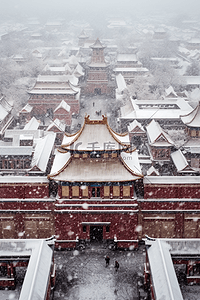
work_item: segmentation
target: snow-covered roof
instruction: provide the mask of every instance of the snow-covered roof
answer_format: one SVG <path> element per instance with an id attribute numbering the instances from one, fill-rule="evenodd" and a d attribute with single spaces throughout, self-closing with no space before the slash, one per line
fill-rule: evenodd
<path id="1" fill-rule="evenodd" d="M 123 152 L 120 154 L 123 161 L 123 164 L 127 166 L 125 167 L 129 167 L 127 168 L 131 170 L 136 174 L 137 174 L 137 175 L 142 177 L 142 174 L 140 164 L 138 158 L 138 152 L 136 151 L 132 151 L 134 152 L 128 152 L 130 153 Z"/>
<path id="2" fill-rule="evenodd" d="M 180 116 L 183 123 L 190 127 L 196 127 L 200 128 L 200 102 L 199 102 L 196 108 L 191 112 L 189 114 Z"/>
<path id="3" fill-rule="evenodd" d="M 77 65 L 78 63 L 78 58 L 76 56 L 72 55 L 71 55 L 68 60 L 69 65 Z"/>
<path id="4" fill-rule="evenodd" d="M 156 120 L 163 119 L 179 119 L 181 114 L 186 113 L 190 113 L 193 109 L 184 99 L 180 98 L 174 99 L 170 99 L 166 98 L 162 100 L 137 100 L 131 99 L 131 105 L 129 102 L 128 106 L 125 106 L 121 108 L 121 119 L 135 119 L 140 120 L 149 119 L 147 120 L 156 119 Z"/>
<path id="5" fill-rule="evenodd" d="M 32 156 L 33 148 L 32 146 L 0 146 L 0 156 L 11 155 L 28 156 Z"/>
<path id="6" fill-rule="evenodd" d="M 160 127 L 159 123 L 154 120 L 152 120 L 149 125 L 146 126 L 148 138 L 151 145 L 156 146 L 170 146 L 174 145 L 174 143 L 167 133 Z"/>
<path id="7" fill-rule="evenodd" d="M 58 128 L 61 132 L 65 132 L 65 124 L 57 118 L 53 121 L 52 121 L 46 130 L 47 131 L 51 131 L 51 130 L 54 126 Z"/>
<path id="8" fill-rule="evenodd" d="M 30 91 L 29 90 L 29 94 L 60 94 L 65 95 L 67 94 L 74 95 L 78 93 L 78 91 L 75 91 L 71 89 L 49 89 L 51 90 L 45 89 L 47 90 L 43 89 L 39 90 L 40 89 L 34 89 Z"/>
<path id="9" fill-rule="evenodd" d="M 186 173 L 190 172 L 194 172 L 194 171 L 189 165 L 185 157 L 180 149 L 176 151 L 172 153 L 171 152 L 171 157 L 175 165 L 178 172 L 181 173 L 188 172 Z"/>
<path id="10" fill-rule="evenodd" d="M 177 98 L 178 96 L 174 90 L 172 86 L 171 86 L 167 89 L 165 89 L 165 93 L 166 97 Z"/>
<path id="11" fill-rule="evenodd" d="M 4 120 L 4 119 L 9 113 L 3 106 L 0 102 L 0 121 Z"/>
<path id="12" fill-rule="evenodd" d="M 40 124 L 40 123 L 35 117 L 31 117 L 33 118 L 24 126 L 23 130 L 37 130 Z"/>
<path id="13" fill-rule="evenodd" d="M 60 181 L 79 182 L 119 182 L 130 181 L 135 180 L 142 177 L 142 176 L 137 156 L 138 155 L 134 153 L 130 154 L 124 153 L 121 156 L 121 161 L 119 158 L 104 160 L 100 159 L 98 160 L 97 158 L 88 160 L 83 158 L 82 160 L 70 157 L 70 154 L 63 153 L 59 153 L 57 158 L 55 158 L 51 173 L 48 178 Z M 58 166 L 62 166 L 60 170 L 58 170 Z"/>
<path id="14" fill-rule="evenodd" d="M 93 48 L 100 49 L 104 49 L 105 48 L 102 44 L 98 38 L 97 39 L 94 44 L 90 46 L 93 50 Z"/>
<path id="15" fill-rule="evenodd" d="M 145 176 L 143 180 L 143 182 L 145 185 L 150 184 L 170 184 L 200 184 L 200 176 Z"/>
<path id="16" fill-rule="evenodd" d="M 5 138 L 12 138 L 13 140 L 21 135 L 21 134 L 25 135 L 29 134 L 27 135 L 33 135 L 35 139 L 36 138 L 40 138 L 43 134 L 43 130 L 27 130 L 21 129 L 23 130 L 19 129 L 7 129 L 5 132 Z"/>
<path id="17" fill-rule="evenodd" d="M 136 56 L 136 54 L 118 54 L 117 58 L 117 62 L 137 62 L 138 60 Z"/>
<path id="18" fill-rule="evenodd" d="M 83 39 L 88 39 L 89 38 L 86 34 L 84 30 L 82 30 L 79 36 L 78 37 L 78 38 Z"/>
<path id="19" fill-rule="evenodd" d="M 31 105 L 27 104 L 22 108 L 23 109 L 19 112 L 22 113 L 30 113 L 32 111 L 33 107 Z"/>
<path id="20" fill-rule="evenodd" d="M 83 76 L 84 74 L 82 66 L 78 63 L 75 69 L 73 74 L 76 76 Z"/>
<path id="21" fill-rule="evenodd" d="M 33 140 L 34 139 L 33 135 L 29 135 L 27 134 L 25 135 L 23 134 L 19 136 L 19 140 Z"/>
<path id="22" fill-rule="evenodd" d="M 103 120 L 90 120 L 88 115 L 87 116 L 83 125 L 81 129 L 78 133 L 72 136 L 65 136 L 65 140 L 69 143 L 62 144 L 62 148 L 68 149 L 75 149 L 76 145 L 79 145 L 78 148 L 79 151 L 92 151 L 113 150 L 117 150 L 130 145 L 129 137 L 128 133 L 123 134 L 119 134 L 113 131 L 108 124 L 107 117 L 103 116 Z M 75 147 L 73 148 L 72 143 Z"/>
<path id="23" fill-rule="evenodd" d="M 19 300 L 27 300 L 36 299 L 41 300 L 45 299 L 47 293 L 50 273 L 51 267 L 52 266 L 53 252 L 51 248 L 50 248 L 45 240 L 38 239 L 30 240 L 23 240 L 17 240 L 1 240 L 0 254 L 8 256 L 8 255 L 12 256 L 17 254 L 18 257 L 26 255 L 30 255 L 30 257 L 28 265 L 23 283 L 20 295 Z M 7 241 L 8 245 L 5 252 L 5 245 L 6 241 Z"/>
<path id="24" fill-rule="evenodd" d="M 121 117 L 127 116 L 131 114 L 132 116 L 134 113 L 134 108 L 131 100 L 129 98 L 128 101 L 126 104 L 127 105 L 122 106 L 120 109 Z"/>
<path id="25" fill-rule="evenodd" d="M 119 73 L 144 73 L 150 71 L 146 68 L 140 67 L 117 67 L 113 69 L 114 72 Z"/>
<path id="26" fill-rule="evenodd" d="M 54 111 L 55 112 L 61 108 L 67 111 L 68 112 L 70 112 L 70 106 L 63 100 L 62 100 L 59 105 L 58 105 Z"/>
<path id="27" fill-rule="evenodd" d="M 147 248 L 147 252 L 151 274 L 151 278 L 155 295 L 155 299 L 162 300 L 160 299 L 175 300 L 183 300 L 183 299 L 175 271 L 170 253 L 170 245 L 163 241 L 157 239 L 151 242 L 147 240 L 146 244 L 151 246 Z"/>
<path id="28" fill-rule="evenodd" d="M 127 126 L 128 130 L 129 133 L 133 132 L 140 133 L 145 133 L 145 130 L 141 123 L 140 123 L 136 120 L 135 120 L 132 122 Z"/>
<path id="29" fill-rule="evenodd" d="M 0 183 L 49 183 L 49 182 L 47 178 L 43 176 L 44 177 L 34 176 L 14 176 L 8 175 L 10 176 L 0 176 Z"/>
<path id="30" fill-rule="evenodd" d="M 187 42 L 190 44 L 200 44 L 200 39 L 198 38 L 193 38 Z"/>
<path id="31" fill-rule="evenodd" d="M 152 166 L 147 170 L 147 176 L 152 176 L 152 174 L 155 174 L 155 176 L 159 176 L 160 175 L 158 170 L 154 168 L 156 167 Z"/>
<path id="32" fill-rule="evenodd" d="M 200 143 L 198 138 L 191 138 L 183 145 L 187 152 L 196 153 L 200 153 Z"/>
<path id="33" fill-rule="evenodd" d="M 128 88 L 127 87 L 127 86 L 124 78 L 122 74 L 118 74 L 117 76 L 116 74 L 116 79 L 118 93 L 119 91 L 120 93 Z"/>
<path id="34" fill-rule="evenodd" d="M 175 256 L 178 255 L 190 255 L 188 256 L 200 254 L 200 239 L 194 238 L 183 238 L 185 239 L 177 238 L 170 239 L 164 238 L 162 238 L 158 240 L 165 242 L 170 245 L 170 251 L 171 255 Z M 194 218 L 195 220 L 195 215 Z"/>
<path id="35" fill-rule="evenodd" d="M 56 136 L 56 133 L 50 132 L 44 137 L 39 139 L 38 140 L 35 149 L 33 159 L 31 164 L 31 168 L 37 167 L 40 171 L 45 172 L 46 170 L 50 155 L 52 151 L 54 144 Z"/>
<path id="36" fill-rule="evenodd" d="M 187 85 L 200 85 L 200 76 L 183 76 L 183 80 L 185 81 Z"/>
<path id="37" fill-rule="evenodd" d="M 61 83 L 65 82 L 68 82 L 69 80 L 69 76 L 67 75 L 39 75 L 37 78 L 37 82 L 63 82 Z"/>
<path id="38" fill-rule="evenodd" d="M 53 175 L 57 173 L 67 164 L 68 164 L 70 157 L 71 159 L 71 153 L 69 152 L 63 153 L 59 152 L 56 148 L 54 161 L 53 163 L 50 174 Z"/>

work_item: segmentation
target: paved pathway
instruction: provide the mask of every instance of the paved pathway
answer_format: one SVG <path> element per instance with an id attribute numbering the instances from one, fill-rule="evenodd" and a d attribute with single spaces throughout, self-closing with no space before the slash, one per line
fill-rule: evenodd
<path id="1" fill-rule="evenodd" d="M 92 247 L 94 248 L 87 249 L 81 252 L 76 251 L 71 251 L 55 252 L 55 261 L 57 265 L 57 283 L 54 298 L 54 300 L 61 300 L 65 299 L 72 300 L 121 300 L 138 299 L 137 294 L 137 281 L 142 277 L 143 271 L 144 254 L 143 249 L 136 251 L 113 251 L 106 249 L 99 249 L 99 247 Z M 109 254 L 110 260 L 110 264 L 106 269 L 105 262 L 105 256 Z M 114 268 L 114 263 L 117 259 L 120 265 L 118 272 L 116 272 Z"/>
<path id="2" fill-rule="evenodd" d="M 82 125 L 86 114 L 89 115 L 91 119 L 102 119 L 102 115 L 106 114 L 109 120 L 109 124 L 114 130 L 116 126 L 116 117 L 113 116 L 113 111 L 111 111 L 116 105 L 116 100 L 103 95 L 99 95 L 101 96 L 85 97 L 81 98 L 80 111 L 79 115 L 77 119 L 72 118 L 72 132 L 76 132 L 79 128 L 77 127 L 77 123 L 78 124 Z"/>

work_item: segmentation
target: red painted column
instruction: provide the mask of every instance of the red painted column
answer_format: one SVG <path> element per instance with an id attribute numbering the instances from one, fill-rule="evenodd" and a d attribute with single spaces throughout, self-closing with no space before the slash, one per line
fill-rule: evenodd
<path id="1" fill-rule="evenodd" d="M 110 197 L 112 200 L 113 196 L 113 186 L 110 186 Z"/>
<path id="2" fill-rule="evenodd" d="M 71 200 L 72 196 L 72 186 L 70 184 L 69 189 L 69 197 Z"/>
<path id="3" fill-rule="evenodd" d="M 91 196 L 91 186 L 88 186 L 88 197 L 90 200 Z"/>
<path id="4" fill-rule="evenodd" d="M 62 187 L 60 183 L 58 186 L 58 197 L 61 198 L 62 198 Z"/>
<path id="5" fill-rule="evenodd" d="M 104 199 L 104 186 L 101 186 L 100 189 L 100 197 Z"/>
<path id="6" fill-rule="evenodd" d="M 130 187 L 130 197 L 133 198 L 134 198 L 134 187 L 133 183 Z"/>
<path id="7" fill-rule="evenodd" d="M 123 186 L 120 186 L 120 197 L 122 200 L 123 196 Z"/>
<path id="8" fill-rule="evenodd" d="M 79 199 L 82 199 L 82 190 L 80 186 L 79 187 Z"/>

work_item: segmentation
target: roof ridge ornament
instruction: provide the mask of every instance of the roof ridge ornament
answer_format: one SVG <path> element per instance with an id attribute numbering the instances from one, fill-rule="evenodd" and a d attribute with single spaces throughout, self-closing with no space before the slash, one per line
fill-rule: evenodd
<path id="1" fill-rule="evenodd" d="M 97 124 L 107 124 L 107 117 L 106 115 L 102 115 L 102 119 L 96 120 L 96 119 L 94 120 L 90 119 L 90 115 L 86 115 L 85 118 L 85 124 L 94 124 L 92 125 Z"/>

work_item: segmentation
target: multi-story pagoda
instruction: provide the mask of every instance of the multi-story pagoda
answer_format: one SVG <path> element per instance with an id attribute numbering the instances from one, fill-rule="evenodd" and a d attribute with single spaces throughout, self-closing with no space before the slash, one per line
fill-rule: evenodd
<path id="1" fill-rule="evenodd" d="M 137 243 L 137 233 L 135 229 L 137 225 L 137 217 L 138 207 L 136 196 L 137 182 L 142 176 L 138 160 L 136 149 L 131 149 L 128 134 L 119 134 L 113 131 L 108 124 L 106 116 L 99 120 L 92 120 L 87 116 L 81 129 L 74 135 L 66 135 L 60 148 L 55 158 L 51 173 L 47 178 L 58 182 L 58 192 L 55 212 L 56 228 L 59 244 L 64 247 L 69 247 L 69 243 L 73 244 L 77 238 L 88 241 L 106 241 L 118 239 L 118 246 L 124 246 Z"/>
<path id="2" fill-rule="evenodd" d="M 104 52 L 105 47 L 102 45 L 99 39 L 97 39 L 95 43 L 89 47 L 92 49 L 92 54 L 90 62 L 85 66 L 86 70 L 86 82 L 84 87 L 83 85 L 83 92 L 84 94 L 95 95 L 107 94 L 108 95 L 112 94 L 114 90 L 112 84 L 110 83 L 109 76 L 109 64 L 105 61 Z"/>

